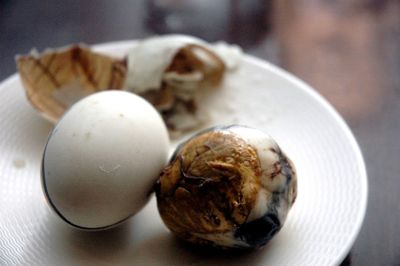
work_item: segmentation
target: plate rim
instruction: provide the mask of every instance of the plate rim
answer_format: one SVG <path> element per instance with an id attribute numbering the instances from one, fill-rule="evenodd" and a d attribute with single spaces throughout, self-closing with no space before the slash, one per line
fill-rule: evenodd
<path id="1" fill-rule="evenodd" d="M 297 88 L 302 90 L 322 105 L 334 119 L 349 141 L 351 148 L 354 153 L 360 172 L 360 185 L 361 189 L 360 198 L 360 207 L 357 214 L 352 232 L 349 236 L 347 241 L 343 246 L 343 251 L 337 255 L 334 264 L 340 264 L 350 252 L 361 230 L 366 214 L 368 202 L 368 176 L 365 161 L 360 147 L 352 131 L 344 119 L 334 107 L 329 102 L 329 101 L 310 85 L 293 74 L 286 70 L 265 60 L 243 52 L 243 59 L 253 64 L 265 69 L 274 74 L 288 81 Z M 129 47 L 137 43 L 140 40 L 119 40 L 121 41 L 107 42 L 88 45 L 97 50 L 103 52 L 109 50 L 117 50 Z M 0 89 L 6 87 L 10 84 L 20 81 L 18 71 L 4 79 L 0 83 Z"/>
<path id="2" fill-rule="evenodd" d="M 355 226 L 347 242 L 344 246 L 342 254 L 338 254 L 335 264 L 339 264 L 344 260 L 351 250 L 355 241 L 359 234 L 365 218 L 368 200 L 368 179 L 366 165 L 359 145 L 355 137 L 350 128 L 338 111 L 330 104 L 326 98 L 322 96 L 319 92 L 302 80 L 289 72 L 265 60 L 249 55 L 247 55 L 249 61 L 261 67 L 266 68 L 288 80 L 288 81 L 292 83 L 298 88 L 304 91 L 319 102 L 332 116 L 337 122 L 339 127 L 341 128 L 349 141 L 352 149 L 354 151 L 357 163 L 360 169 L 361 192 L 360 207 L 357 217 L 355 220 Z"/>

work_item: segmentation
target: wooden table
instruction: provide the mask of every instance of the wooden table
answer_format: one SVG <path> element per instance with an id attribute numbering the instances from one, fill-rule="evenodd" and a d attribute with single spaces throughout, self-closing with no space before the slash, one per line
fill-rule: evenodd
<path id="1" fill-rule="evenodd" d="M 157 33 L 179 32 L 193 34 L 211 41 L 222 39 L 242 45 L 245 51 L 273 62 L 290 71 L 313 86 L 336 107 L 351 127 L 362 149 L 366 162 L 369 179 L 369 201 L 365 222 L 351 252 L 342 265 L 400 265 L 400 208 L 398 192 L 400 185 L 400 0 L 350 0 L 326 1 L 322 0 L 228 1 L 110 1 L 102 0 L 92 4 L 88 1 L 44 1 L 0 0 L 0 80 L 15 72 L 14 54 L 28 52 L 33 46 L 39 49 L 62 46 L 70 43 L 83 42 L 90 44 L 117 40 L 142 38 Z M 156 3 L 164 3 L 163 7 Z"/>

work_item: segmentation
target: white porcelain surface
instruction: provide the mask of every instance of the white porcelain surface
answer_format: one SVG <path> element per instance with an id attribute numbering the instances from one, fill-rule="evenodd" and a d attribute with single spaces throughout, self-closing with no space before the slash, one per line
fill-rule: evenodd
<path id="1" fill-rule="evenodd" d="M 336 111 L 310 87 L 287 73 L 261 60 L 246 56 L 241 68 L 226 77 L 223 87 L 215 92 L 201 108 L 209 112 L 211 119 L 210 125 L 219 124 L 244 124 L 258 128 L 270 134 L 294 162 L 298 172 L 298 197 L 281 232 L 263 249 L 247 253 L 224 253 L 190 247 L 175 239 L 162 223 L 157 211 L 154 197 L 144 209 L 121 226 L 102 232 L 83 232 L 70 227 L 61 221 L 51 210 L 46 202 L 41 189 L 40 174 L 41 157 L 47 136 L 52 126 L 37 114 L 27 102 L 18 75 L 13 75 L 0 85 L 0 265 L 234 265 L 329 265 L 338 264 L 346 256 L 360 229 L 365 213 L 367 198 L 367 184 L 366 171 L 360 150 L 351 132 Z M 99 50 L 117 54 L 123 54 L 134 43 L 122 42 L 97 46 Z"/>

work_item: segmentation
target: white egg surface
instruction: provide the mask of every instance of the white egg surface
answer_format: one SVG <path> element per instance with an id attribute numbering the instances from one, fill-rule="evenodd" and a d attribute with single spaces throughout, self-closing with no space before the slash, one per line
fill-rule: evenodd
<path id="1" fill-rule="evenodd" d="M 118 91 L 107 91 L 94 94 L 85 98 L 74 104 L 58 123 L 50 135 L 43 155 L 42 176 L 42 183 L 44 192 L 48 201 L 57 214 L 69 224 L 82 229 L 104 229 L 119 223 L 136 213 L 147 203 L 154 184 L 167 161 L 169 148 L 169 140 L 167 130 L 160 115 L 150 104 L 140 97 L 128 92 Z"/>

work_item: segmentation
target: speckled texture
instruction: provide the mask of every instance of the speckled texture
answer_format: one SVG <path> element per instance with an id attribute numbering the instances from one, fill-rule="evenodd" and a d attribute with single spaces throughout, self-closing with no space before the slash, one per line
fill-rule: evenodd
<path id="1" fill-rule="evenodd" d="M 181 238 L 190 242 L 227 248 L 245 248 L 258 247 L 266 244 L 281 228 L 288 212 L 295 200 L 297 192 L 297 179 L 293 165 L 281 151 L 276 143 L 267 135 L 257 130 L 239 126 L 230 126 L 211 129 L 197 135 L 178 147 L 169 164 L 160 176 L 156 189 L 157 201 L 160 214 L 167 227 Z M 273 156 L 262 156 L 271 152 Z M 279 185 L 270 186 L 277 181 Z"/>

